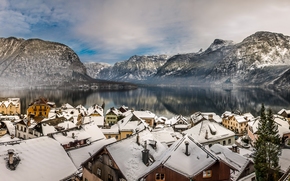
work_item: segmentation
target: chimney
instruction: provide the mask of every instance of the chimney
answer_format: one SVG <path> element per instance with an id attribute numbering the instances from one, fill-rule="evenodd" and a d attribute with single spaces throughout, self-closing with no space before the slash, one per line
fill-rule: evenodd
<path id="1" fill-rule="evenodd" d="M 136 138 L 136 142 L 139 146 L 140 145 L 139 138 L 139 133 L 138 132 Z"/>
<path id="2" fill-rule="evenodd" d="M 232 147 L 232 151 L 236 153 L 238 153 L 238 148 L 236 144 L 233 144 Z"/>
<path id="3" fill-rule="evenodd" d="M 147 166 L 149 165 L 149 150 L 147 148 L 147 141 L 145 141 L 144 150 L 142 150 L 142 159 L 143 163 Z"/>
<path id="4" fill-rule="evenodd" d="M 190 154 L 188 150 L 188 148 L 189 142 L 187 141 L 185 141 L 186 151 L 185 149 L 185 153 L 188 157 Z"/>
<path id="5" fill-rule="evenodd" d="M 14 154 L 14 150 L 13 149 L 9 149 L 8 152 L 9 158 L 8 162 L 10 167 L 10 165 L 13 165 L 14 160 L 13 156 Z"/>

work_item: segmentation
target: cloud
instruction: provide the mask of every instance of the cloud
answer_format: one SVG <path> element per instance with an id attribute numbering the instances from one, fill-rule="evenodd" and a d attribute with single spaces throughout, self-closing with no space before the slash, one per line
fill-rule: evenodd
<path id="1" fill-rule="evenodd" d="M 26 38 L 38 37 L 45 40 L 56 41 L 66 44 L 75 50 L 79 55 L 82 61 L 94 61 L 114 63 L 114 62 L 126 59 L 135 54 L 172 54 L 192 52 L 196 52 L 201 48 L 206 49 L 213 41 L 216 38 L 231 40 L 238 42 L 257 31 L 265 30 L 282 33 L 290 36 L 290 25 L 288 25 L 288 13 L 290 9 L 290 2 L 285 0 L 277 1 L 260 0 L 254 1 L 209 0 L 205 1 L 193 0 L 148 0 L 144 1 L 140 0 L 128 0 L 124 1 L 116 0 L 88 0 L 84 1 L 74 0 L 65 1 L 61 0 L 52 0 L 48 1 L 44 0 L 2 0 L 0 3 L 0 36 L 18 36 Z"/>

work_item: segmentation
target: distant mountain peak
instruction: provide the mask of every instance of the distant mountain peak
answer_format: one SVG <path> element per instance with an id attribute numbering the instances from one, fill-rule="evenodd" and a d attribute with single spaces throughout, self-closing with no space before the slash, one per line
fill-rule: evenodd
<path id="1" fill-rule="evenodd" d="M 215 39 L 208 49 L 208 51 L 214 51 L 226 46 L 232 45 L 234 44 L 233 41 L 229 40 Z"/>

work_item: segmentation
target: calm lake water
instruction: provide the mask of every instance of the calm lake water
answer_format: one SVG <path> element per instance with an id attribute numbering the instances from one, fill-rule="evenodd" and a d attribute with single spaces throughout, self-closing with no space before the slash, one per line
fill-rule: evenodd
<path id="1" fill-rule="evenodd" d="M 259 115 L 259 111 L 263 102 L 266 108 L 271 108 L 275 114 L 276 113 L 283 108 L 290 109 L 290 91 L 275 91 L 271 90 L 243 88 L 228 90 L 213 88 L 207 88 L 191 87 L 187 88 L 169 87 L 146 87 L 128 91 L 110 91 L 58 90 L 45 90 L 41 89 L 35 90 L 16 90 L 8 89 L 0 91 L 0 97 L 20 97 L 21 99 L 22 113 L 25 114 L 28 106 L 33 100 L 41 96 L 48 98 L 50 101 L 55 102 L 58 107 L 65 103 L 69 103 L 73 106 L 81 105 L 88 107 L 94 104 L 102 105 L 104 101 L 106 110 L 112 107 L 119 107 L 123 105 L 136 110 L 149 110 L 159 116 L 164 116 L 168 118 L 180 114 L 186 117 L 197 111 L 206 112 L 214 112 L 219 115 L 227 111 L 239 110 L 243 113 L 250 112 L 255 116 Z"/>

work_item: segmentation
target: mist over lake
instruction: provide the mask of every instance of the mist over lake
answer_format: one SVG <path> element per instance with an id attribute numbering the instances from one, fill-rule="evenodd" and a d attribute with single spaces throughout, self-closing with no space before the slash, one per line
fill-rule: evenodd
<path id="1" fill-rule="evenodd" d="M 63 104 L 68 103 L 74 106 L 82 105 L 88 107 L 94 104 L 102 105 L 103 101 L 105 104 L 105 111 L 111 107 L 119 107 L 123 105 L 127 106 L 131 109 L 138 110 L 148 110 L 159 116 L 171 117 L 180 114 L 186 117 L 197 111 L 206 112 L 214 112 L 219 115 L 226 111 L 233 111 L 238 110 L 243 113 L 247 112 L 251 112 L 254 116 L 258 116 L 262 103 L 264 103 L 266 108 L 271 108 L 275 114 L 276 113 L 283 108 L 290 109 L 290 91 L 276 91 L 259 88 L 236 88 L 230 89 L 194 87 L 183 88 L 175 87 L 143 87 L 135 90 L 125 91 L 113 91 L 79 90 L 63 90 L 41 89 L 26 89 L 22 90 L 8 89 L 0 91 L 0 97 L 17 97 L 21 98 L 21 111 L 24 115 L 28 106 L 33 100 L 40 97 L 40 96 L 48 98 L 49 101 L 55 102 L 57 107 L 59 107 Z"/>

